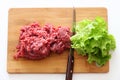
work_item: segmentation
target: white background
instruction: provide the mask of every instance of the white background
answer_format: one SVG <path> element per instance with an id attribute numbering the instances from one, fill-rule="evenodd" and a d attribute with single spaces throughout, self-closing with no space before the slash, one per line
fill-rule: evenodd
<path id="1" fill-rule="evenodd" d="M 8 74 L 6 70 L 7 58 L 7 40 L 8 22 L 8 12 L 9 8 L 29 8 L 50 7 L 72 7 L 74 3 L 75 7 L 106 7 L 108 10 L 108 24 L 109 33 L 113 34 L 114 35 L 116 39 L 116 43 L 117 47 L 115 51 L 113 53 L 112 57 L 110 61 L 110 69 L 108 73 L 84 73 L 74 74 L 73 76 L 73 80 L 120 80 L 120 53 L 120 17 L 120 1 L 118 0 L 0 0 L 0 80 L 65 80 L 65 74 Z"/>

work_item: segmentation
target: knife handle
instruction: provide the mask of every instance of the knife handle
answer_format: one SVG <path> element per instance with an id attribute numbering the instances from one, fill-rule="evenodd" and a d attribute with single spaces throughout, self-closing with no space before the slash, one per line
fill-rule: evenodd
<path id="1" fill-rule="evenodd" d="M 69 57 L 68 55 L 68 60 L 66 72 L 66 80 L 72 80 L 73 70 L 74 66 L 74 62 L 73 49 L 70 51 Z"/>

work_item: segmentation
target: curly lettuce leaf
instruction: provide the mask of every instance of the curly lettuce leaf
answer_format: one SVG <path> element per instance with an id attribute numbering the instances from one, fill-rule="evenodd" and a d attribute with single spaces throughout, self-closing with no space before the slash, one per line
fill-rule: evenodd
<path id="1" fill-rule="evenodd" d="M 77 52 L 77 53 L 84 56 L 87 55 L 88 57 L 88 62 L 90 63 L 95 62 L 99 65 L 101 66 L 103 65 L 110 59 L 111 55 L 112 54 L 107 53 L 111 50 L 114 50 L 116 47 L 116 45 L 114 37 L 110 34 L 108 33 L 107 28 L 107 24 L 105 20 L 101 17 L 96 17 L 95 20 L 91 21 L 93 20 L 90 20 L 86 19 L 80 22 L 78 22 L 76 23 L 75 32 L 76 34 L 70 38 L 72 43 L 71 47 L 72 45 L 72 49 L 73 47 Z"/>

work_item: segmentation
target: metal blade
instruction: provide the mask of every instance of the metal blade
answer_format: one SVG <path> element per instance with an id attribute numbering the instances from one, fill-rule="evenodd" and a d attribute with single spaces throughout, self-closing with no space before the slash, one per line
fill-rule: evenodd
<path id="1" fill-rule="evenodd" d="M 73 8 L 73 19 L 72 32 L 73 34 L 72 35 L 76 34 L 75 33 L 76 20 L 76 11 L 74 6 Z"/>

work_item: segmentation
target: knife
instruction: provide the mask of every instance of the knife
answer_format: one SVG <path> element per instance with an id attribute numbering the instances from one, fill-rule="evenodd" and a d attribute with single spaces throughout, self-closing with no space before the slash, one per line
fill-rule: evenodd
<path id="1" fill-rule="evenodd" d="M 68 57 L 67 67 L 66 72 L 66 79 L 64 80 L 72 80 L 73 73 L 74 65 L 74 50 L 71 46 L 70 51 Z M 73 8 L 73 20 L 72 31 L 72 35 L 76 34 L 75 33 L 74 27 L 76 26 L 76 12 L 74 6 Z"/>

